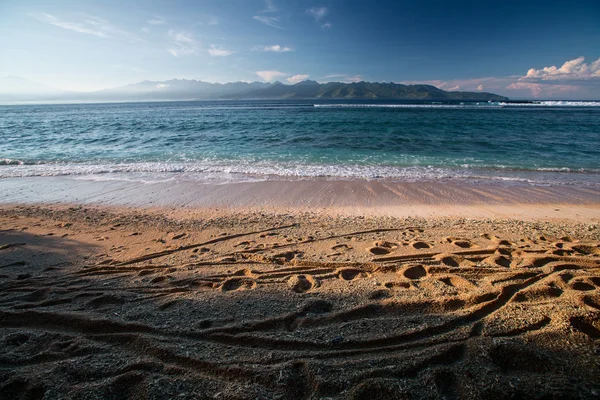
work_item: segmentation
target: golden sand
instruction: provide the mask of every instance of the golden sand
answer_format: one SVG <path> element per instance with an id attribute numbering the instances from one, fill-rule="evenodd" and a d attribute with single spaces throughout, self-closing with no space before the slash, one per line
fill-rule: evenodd
<path id="1" fill-rule="evenodd" d="M 600 395 L 600 223 L 586 216 L 535 218 L 403 218 L 345 213 L 178 210 L 148 210 L 74 206 L 6 206 L 0 209 L 0 396 L 30 398 L 218 398 L 222 399 L 297 398 L 415 399 L 420 398 L 594 398 Z"/>

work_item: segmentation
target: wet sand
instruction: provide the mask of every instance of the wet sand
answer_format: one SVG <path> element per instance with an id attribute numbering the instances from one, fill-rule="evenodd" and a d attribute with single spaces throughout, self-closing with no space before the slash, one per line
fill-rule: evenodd
<path id="1" fill-rule="evenodd" d="M 597 398 L 600 394 L 600 226 L 596 191 L 584 188 L 566 193 L 552 188 L 528 188 L 528 195 L 546 196 L 544 201 L 503 201 L 510 193 L 493 192 L 497 200 L 462 202 L 457 199 L 467 191 L 423 185 L 412 187 L 442 193 L 448 201 L 398 202 L 389 203 L 375 191 L 369 203 L 364 200 L 376 185 L 346 187 L 333 205 L 319 202 L 330 196 L 324 186 L 311 186 L 296 192 L 291 185 L 229 186 L 196 189 L 169 187 L 169 197 L 152 184 L 147 189 L 125 188 L 122 182 L 104 184 L 101 194 L 86 182 L 72 188 L 56 179 L 53 187 L 20 182 L 0 182 L 7 202 L 33 203 L 30 194 L 40 192 L 40 203 L 67 203 L 77 192 L 79 205 L 5 205 L 0 208 L 0 389 L 3 398 L 172 398 L 193 399 L 318 398 L 395 399 Z M 259 192 L 264 195 L 240 206 L 235 199 Z M 270 196 L 290 203 L 266 202 Z M 216 204 L 220 195 L 228 202 Z"/>
<path id="2" fill-rule="evenodd" d="M 129 179 L 124 173 L 119 180 L 92 180 L 87 177 L 41 177 L 0 179 L 0 204 L 77 204 L 171 210 L 181 210 L 184 214 L 198 210 L 209 210 L 213 212 L 228 212 L 261 210 L 272 213 L 318 212 L 333 215 L 356 215 L 410 217 L 516 218 L 526 220 L 546 219 L 587 221 L 600 219 L 600 186 L 547 186 L 454 182 L 398 182 L 382 180 L 351 180 L 347 181 L 318 179 L 310 180 L 269 180 L 257 182 L 202 183 L 191 181 L 168 180 L 149 183 L 140 181 L 139 177 Z"/>

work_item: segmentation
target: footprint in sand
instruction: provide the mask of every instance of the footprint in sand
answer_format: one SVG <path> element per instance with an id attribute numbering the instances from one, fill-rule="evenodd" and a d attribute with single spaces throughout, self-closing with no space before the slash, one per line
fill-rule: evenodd
<path id="1" fill-rule="evenodd" d="M 276 263 L 281 265 L 287 262 L 291 262 L 295 259 L 300 258 L 302 257 L 304 253 L 300 251 L 286 251 L 288 252 L 284 252 L 276 254 L 271 257 L 271 260 Z"/>
<path id="2" fill-rule="evenodd" d="M 386 241 L 376 241 L 375 243 L 374 241 L 374 246 L 368 249 L 368 251 L 375 255 L 385 255 L 391 253 L 392 250 L 395 249 L 399 247 L 398 243 Z"/>
<path id="3" fill-rule="evenodd" d="M 232 276 L 242 276 L 250 278 L 254 278 L 254 275 L 250 269 L 242 269 L 233 273 Z"/>
<path id="4" fill-rule="evenodd" d="M 448 237 L 447 239 L 446 237 L 446 241 L 458 247 L 463 248 L 469 248 L 476 247 L 476 245 L 466 239 Z"/>
<path id="5" fill-rule="evenodd" d="M 494 254 L 498 255 L 502 255 L 506 256 L 511 257 L 514 250 L 508 247 L 499 247 L 495 250 Z"/>
<path id="6" fill-rule="evenodd" d="M 578 291 L 591 291 L 597 289 L 600 285 L 600 278 L 594 277 L 586 278 L 579 278 L 571 283 L 571 288 Z"/>
<path id="7" fill-rule="evenodd" d="M 253 279 L 244 277 L 245 278 L 231 278 L 226 280 L 221 286 L 221 290 L 225 292 L 230 291 L 243 290 L 247 290 L 252 289 L 256 287 L 256 283 Z"/>
<path id="8" fill-rule="evenodd" d="M 476 245 L 467 240 L 456 240 L 458 241 L 454 241 L 452 244 L 461 248 L 471 248 L 476 246 Z"/>
<path id="9" fill-rule="evenodd" d="M 353 268 L 345 268 L 343 269 L 339 269 L 337 272 L 338 279 L 339 278 L 347 281 L 351 281 L 361 277 L 367 277 L 370 275 L 365 272 L 359 269 Z"/>
<path id="10" fill-rule="evenodd" d="M 386 255 L 390 253 L 391 252 L 389 249 L 382 247 L 375 246 L 367 249 L 371 254 L 376 255 Z"/>
<path id="11" fill-rule="evenodd" d="M 431 247 L 431 245 L 423 241 L 415 241 L 410 243 L 411 246 L 416 249 L 426 249 Z"/>
<path id="12" fill-rule="evenodd" d="M 516 294 L 511 301 L 518 302 L 537 301 L 560 297 L 564 291 L 557 287 L 548 285 L 536 285 L 528 288 Z"/>
<path id="13" fill-rule="evenodd" d="M 390 249 L 394 249 L 399 247 L 398 243 L 387 241 L 376 241 L 374 244 L 374 246 L 379 247 Z"/>
<path id="14" fill-rule="evenodd" d="M 448 253 L 441 253 L 434 257 L 434 260 L 439 261 L 442 265 L 450 267 L 459 267 L 461 262 L 464 260 L 463 257 L 454 254 Z"/>
<path id="15" fill-rule="evenodd" d="M 572 250 L 584 255 L 599 255 L 600 253 L 600 247 L 598 246 L 584 245 L 575 245 L 577 246 L 572 246 Z"/>
<path id="16" fill-rule="evenodd" d="M 511 260 L 505 256 L 503 255 L 496 255 L 488 257 L 481 261 L 481 265 L 486 265 L 492 267 L 499 267 L 510 268 L 511 264 Z"/>
<path id="17" fill-rule="evenodd" d="M 295 292 L 299 293 L 303 293 L 308 291 L 315 287 L 316 283 L 315 279 L 310 275 L 294 275 L 288 279 L 288 286 Z"/>
<path id="18" fill-rule="evenodd" d="M 409 279 L 413 280 L 417 280 L 427 275 L 427 271 L 425 269 L 422 265 L 413 265 L 415 266 L 410 266 L 406 268 L 402 271 L 403 276 L 404 276 Z"/>

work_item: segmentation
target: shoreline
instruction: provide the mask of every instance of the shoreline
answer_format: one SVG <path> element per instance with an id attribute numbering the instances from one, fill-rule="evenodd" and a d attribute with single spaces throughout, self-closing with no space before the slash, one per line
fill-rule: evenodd
<path id="1" fill-rule="evenodd" d="M 454 217 L 473 218 L 509 218 L 527 220 L 545 220 L 600 221 L 600 187 L 505 185 L 425 182 L 400 182 L 381 180 L 276 180 L 214 184 L 185 181 L 181 182 L 173 181 L 146 183 L 116 180 L 97 181 L 71 177 L 0 178 L 0 190 L 3 194 L 0 203 L 3 207 L 22 204 L 35 205 L 78 205 L 171 211 L 178 210 L 182 213 L 201 210 L 211 213 L 249 212 L 259 210 L 271 213 L 293 213 L 314 212 L 330 215 L 353 215 L 434 218 Z"/>

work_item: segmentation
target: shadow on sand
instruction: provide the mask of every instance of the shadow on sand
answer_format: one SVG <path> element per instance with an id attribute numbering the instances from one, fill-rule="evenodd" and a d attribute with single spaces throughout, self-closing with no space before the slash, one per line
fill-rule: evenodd
<path id="1" fill-rule="evenodd" d="M 252 263 L 235 260 L 180 265 L 161 258 L 112 265 L 87 262 L 87 257 L 99 249 L 64 237 L 30 235 L 26 232 L 4 231 L 0 236 L 0 392 L 3 399 L 71 398 L 76 399 L 216 398 L 229 399 L 281 398 L 432 399 L 443 398 L 494 399 L 517 398 L 592 398 L 600 394 L 598 355 L 600 300 L 600 280 L 576 262 L 557 264 L 559 257 L 547 258 L 492 284 L 488 275 L 475 279 L 471 269 L 431 262 L 418 266 L 396 263 L 398 284 L 373 287 L 369 292 L 317 290 L 328 279 L 339 279 L 345 286 L 378 273 L 372 266 L 320 264 L 300 265 L 284 258 L 275 262 Z M 422 291 L 430 284 L 453 286 L 456 294 L 433 297 Z M 573 309 L 572 301 L 579 302 L 584 311 Z"/>

